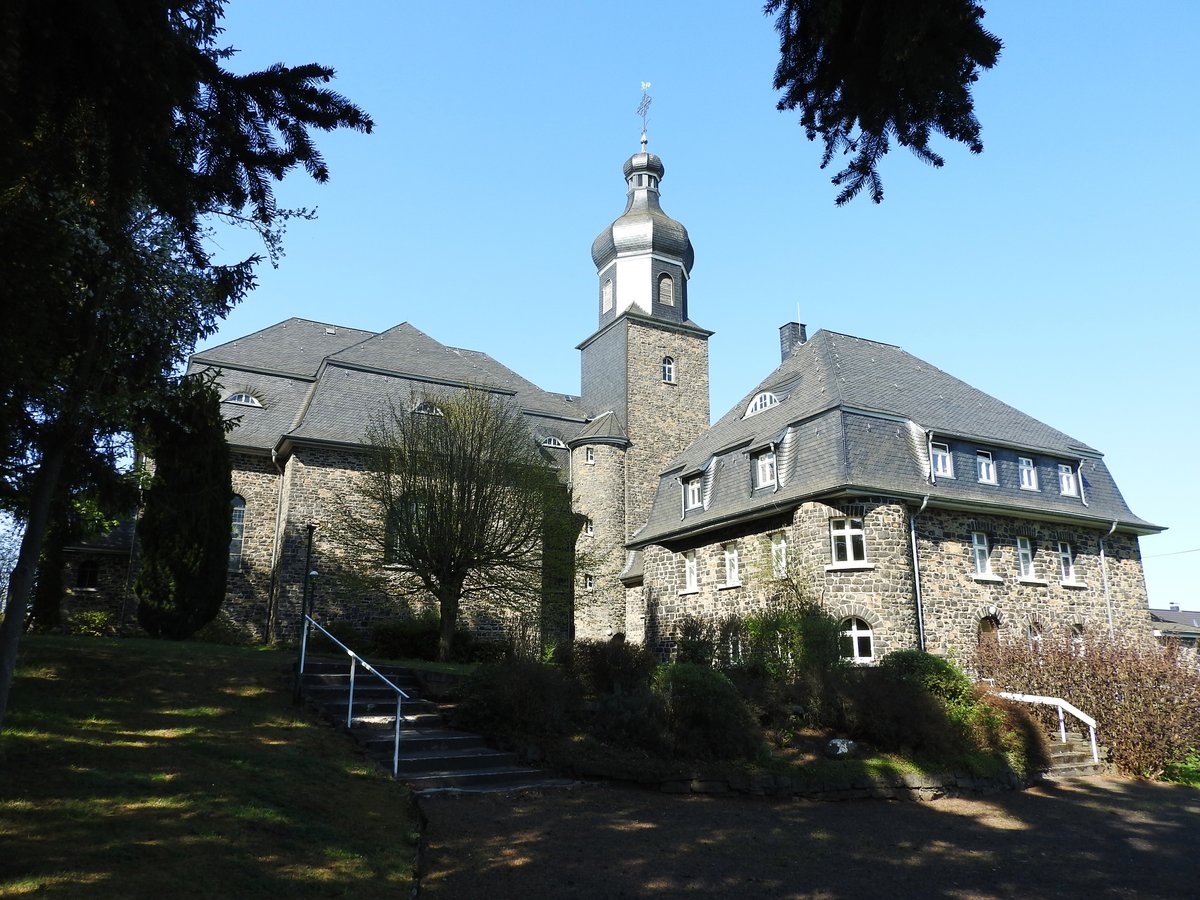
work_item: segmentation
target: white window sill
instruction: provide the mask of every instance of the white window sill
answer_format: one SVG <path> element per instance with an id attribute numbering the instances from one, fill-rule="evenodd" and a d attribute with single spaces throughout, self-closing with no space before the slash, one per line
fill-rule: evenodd
<path id="1" fill-rule="evenodd" d="M 718 585 L 718 590 L 725 590 L 729 589 L 738 588 L 742 586 L 742 582 L 738 581 L 736 582 L 729 582 Z"/>
<path id="2" fill-rule="evenodd" d="M 1024 577 L 1020 577 L 1017 581 L 1021 584 L 1037 586 L 1048 586 L 1049 582 L 1042 579 Z"/>
<path id="3" fill-rule="evenodd" d="M 694 595 L 699 593 L 699 587 L 695 587 L 693 588 L 686 588 L 678 590 L 678 596 Z"/>
<path id="4" fill-rule="evenodd" d="M 1034 487 L 1021 486 L 1020 490 L 1033 493 L 1040 493 L 1040 488 Z"/>
<path id="5" fill-rule="evenodd" d="M 846 571 L 866 571 L 875 569 L 875 565 L 871 563 L 863 561 L 853 561 L 830 564 L 825 566 L 825 572 Z"/>
<path id="6" fill-rule="evenodd" d="M 993 480 L 993 481 L 978 480 L 977 483 L 981 485 L 992 486 L 998 486 L 998 482 Z"/>
<path id="7" fill-rule="evenodd" d="M 978 582 L 993 583 L 1001 583 L 1004 581 L 1001 577 L 990 574 L 974 574 L 972 577 L 973 580 Z"/>
<path id="8" fill-rule="evenodd" d="M 1088 586 L 1086 582 L 1076 581 L 1060 581 L 1060 586 L 1073 589 L 1086 589 Z"/>

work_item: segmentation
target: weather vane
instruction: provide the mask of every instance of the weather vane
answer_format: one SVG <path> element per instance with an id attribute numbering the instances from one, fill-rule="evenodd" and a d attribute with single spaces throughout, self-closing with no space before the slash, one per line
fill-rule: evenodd
<path id="1" fill-rule="evenodd" d="M 640 103 L 637 109 L 637 114 L 640 115 L 643 121 L 643 128 L 641 140 L 644 152 L 647 141 L 647 118 L 649 108 L 652 102 L 652 97 L 647 93 L 652 83 L 643 81 L 641 84 L 643 95 Z"/>

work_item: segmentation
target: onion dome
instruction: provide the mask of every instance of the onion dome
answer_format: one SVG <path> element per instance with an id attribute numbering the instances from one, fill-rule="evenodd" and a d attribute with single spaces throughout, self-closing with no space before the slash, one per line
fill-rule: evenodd
<path id="1" fill-rule="evenodd" d="M 685 271 L 690 273 L 694 260 L 694 253 L 686 228 L 663 211 L 659 204 L 659 183 L 665 171 L 661 158 L 646 151 L 644 138 L 642 151 L 634 154 L 624 163 L 623 171 L 628 187 L 626 211 L 596 237 L 592 247 L 592 257 L 597 270 L 601 270 L 619 256 L 652 254 L 680 260 Z"/>

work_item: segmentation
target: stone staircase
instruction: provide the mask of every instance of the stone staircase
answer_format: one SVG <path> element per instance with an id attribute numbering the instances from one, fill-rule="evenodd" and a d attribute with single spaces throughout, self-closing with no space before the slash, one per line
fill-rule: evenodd
<path id="1" fill-rule="evenodd" d="M 517 764 L 515 754 L 489 748 L 482 736 L 448 728 L 438 703 L 422 697 L 422 685 L 412 670 L 398 667 L 378 666 L 380 673 L 411 697 L 403 701 L 399 761 L 396 775 L 418 792 L 453 791 L 475 792 L 512 790 L 529 787 L 565 786 L 573 783 L 544 771 Z M 349 732 L 371 758 L 389 773 L 393 769 L 396 693 L 373 674 L 359 667 L 355 680 L 353 710 Z M 346 728 L 349 687 L 349 662 L 309 657 L 301 683 L 301 693 L 307 703 L 340 728 Z"/>
<path id="2" fill-rule="evenodd" d="M 1107 756 L 1107 748 L 1098 746 L 1101 763 L 1093 762 L 1090 742 L 1087 735 L 1076 732 L 1067 732 L 1067 742 L 1061 742 L 1057 731 L 1050 735 L 1049 741 L 1050 765 L 1042 777 L 1052 780 L 1057 780 L 1102 774 L 1108 769 L 1105 760 Z"/>

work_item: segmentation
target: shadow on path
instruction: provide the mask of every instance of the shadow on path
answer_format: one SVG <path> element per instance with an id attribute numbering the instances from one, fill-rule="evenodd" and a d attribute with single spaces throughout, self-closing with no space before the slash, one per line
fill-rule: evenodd
<path id="1" fill-rule="evenodd" d="M 944 800 L 931 803 L 771 801 L 735 796 L 678 796 L 608 785 L 589 785 L 570 792 L 530 792 L 514 795 L 434 796 L 420 801 L 429 822 L 421 894 L 423 898 L 625 897 L 932 898 L 1085 897 L 1185 898 L 1200 895 L 1200 790 L 1111 778 L 1072 781 L 978 800 Z"/>

